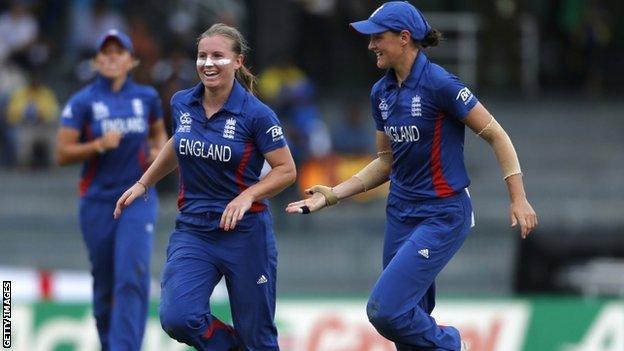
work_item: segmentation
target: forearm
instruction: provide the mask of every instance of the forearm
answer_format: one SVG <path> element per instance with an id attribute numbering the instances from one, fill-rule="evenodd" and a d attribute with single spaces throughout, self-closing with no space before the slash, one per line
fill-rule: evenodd
<path id="1" fill-rule="evenodd" d="M 386 158 L 383 154 L 371 162 L 356 174 L 347 180 L 333 187 L 333 191 L 339 200 L 347 198 L 352 196 L 372 189 L 388 181 L 391 168 L 391 160 Z"/>
<path id="2" fill-rule="evenodd" d="M 178 163 L 173 146 L 173 138 L 170 138 L 164 145 L 162 149 L 154 161 L 142 176 L 139 181 L 147 187 L 151 186 L 155 184 L 168 174 L 177 168 Z"/>
<path id="3" fill-rule="evenodd" d="M 62 166 L 74 163 L 85 161 L 98 155 L 105 151 L 101 144 L 101 140 L 99 138 L 88 142 L 80 143 L 60 143 L 57 152 L 57 158 L 58 164 Z"/>
<path id="4" fill-rule="evenodd" d="M 482 130 L 477 134 L 489 143 L 493 150 L 503 173 L 504 180 L 513 175 L 521 174 L 521 169 L 517 154 L 513 145 L 508 135 L 492 116 L 490 123 Z"/>
<path id="5" fill-rule="evenodd" d="M 506 184 L 510 200 L 513 204 L 514 202 L 521 201 L 526 199 L 526 194 L 524 188 L 522 177 L 522 174 L 517 174 L 510 176 L 505 179 Z"/>
<path id="6" fill-rule="evenodd" d="M 266 198 L 270 198 L 276 195 L 294 183 L 296 179 L 296 172 L 295 167 L 287 164 L 274 167 L 262 180 L 246 189 L 242 194 L 248 195 L 252 197 L 253 201 L 259 201 Z"/>

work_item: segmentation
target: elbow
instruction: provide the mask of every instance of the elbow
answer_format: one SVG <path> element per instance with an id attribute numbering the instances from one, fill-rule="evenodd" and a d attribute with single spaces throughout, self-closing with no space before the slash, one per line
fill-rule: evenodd
<path id="1" fill-rule="evenodd" d="M 294 163 L 287 169 L 285 176 L 286 180 L 286 185 L 287 187 L 293 185 L 295 182 L 297 178 L 297 171 L 295 166 Z"/>
<path id="2" fill-rule="evenodd" d="M 59 150 L 56 154 L 56 161 L 57 165 L 61 166 L 65 166 L 70 164 L 71 163 L 67 155 Z"/>

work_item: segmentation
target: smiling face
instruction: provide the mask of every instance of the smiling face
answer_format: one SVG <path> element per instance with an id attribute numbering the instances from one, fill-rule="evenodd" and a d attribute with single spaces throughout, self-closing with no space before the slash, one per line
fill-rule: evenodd
<path id="1" fill-rule="evenodd" d="M 129 72 L 136 64 L 134 59 L 129 51 L 125 48 L 115 39 L 108 39 L 102 46 L 100 51 L 96 55 L 94 61 L 95 66 L 101 75 L 109 79 L 118 79 L 126 76 Z"/>
<path id="2" fill-rule="evenodd" d="M 233 51 L 233 42 L 231 39 L 218 35 L 203 37 L 198 43 L 197 64 L 197 72 L 204 86 L 208 89 L 217 89 L 229 86 L 234 80 L 236 70 L 242 66 L 243 56 Z"/>
<path id="3" fill-rule="evenodd" d="M 371 34 L 368 49 L 375 53 L 377 60 L 377 67 L 383 69 L 388 69 L 394 67 L 401 59 L 410 40 L 409 33 L 405 34 L 406 30 L 400 33 L 396 33 L 391 31 L 386 31 L 381 33 Z"/>

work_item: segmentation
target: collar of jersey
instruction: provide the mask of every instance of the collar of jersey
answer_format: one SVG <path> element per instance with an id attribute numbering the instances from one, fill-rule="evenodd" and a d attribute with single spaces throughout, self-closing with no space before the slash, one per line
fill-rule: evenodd
<path id="1" fill-rule="evenodd" d="M 235 78 L 232 90 L 227 100 L 221 109 L 222 112 L 224 110 L 237 115 L 241 113 L 245 99 L 246 95 L 246 91 L 238 81 Z M 195 87 L 192 94 L 192 102 L 201 105 L 202 101 L 203 94 L 205 89 L 202 83 L 198 83 Z"/>
<path id="2" fill-rule="evenodd" d="M 424 70 L 428 60 L 425 54 L 420 49 L 416 58 L 411 68 L 410 73 L 407 78 L 402 85 L 412 89 L 416 88 Z M 398 85 L 395 72 L 393 69 L 389 69 L 386 73 L 386 90 L 399 86 Z"/>
<path id="3" fill-rule="evenodd" d="M 97 73 L 95 81 L 95 85 L 100 89 L 110 92 L 112 92 L 111 86 L 113 82 L 109 79 Z M 126 79 L 119 92 L 121 92 L 125 90 L 131 85 L 133 81 L 131 76 L 129 74 Z"/>

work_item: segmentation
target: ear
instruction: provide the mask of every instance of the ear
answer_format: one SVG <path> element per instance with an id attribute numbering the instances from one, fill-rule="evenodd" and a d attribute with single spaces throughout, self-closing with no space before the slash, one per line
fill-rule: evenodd
<path id="1" fill-rule="evenodd" d="M 236 70 L 243 66 L 244 60 L 244 56 L 243 54 L 239 54 L 235 59 L 234 64 L 234 69 Z"/>
<path id="2" fill-rule="evenodd" d="M 402 30 L 399 34 L 399 35 L 401 42 L 402 45 L 406 45 L 410 43 L 411 41 L 411 33 L 407 30 Z"/>

